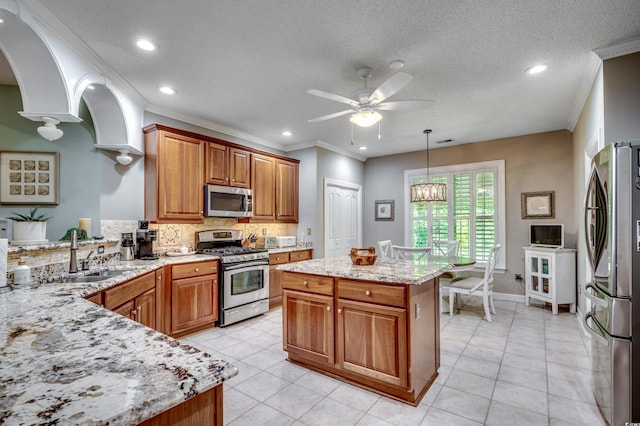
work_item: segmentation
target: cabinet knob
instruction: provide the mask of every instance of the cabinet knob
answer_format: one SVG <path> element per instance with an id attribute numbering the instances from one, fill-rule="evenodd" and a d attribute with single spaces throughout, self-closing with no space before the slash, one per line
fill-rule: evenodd
<path id="1" fill-rule="evenodd" d="M 230 180 L 233 182 L 235 182 L 235 179 Z"/>
<path id="2" fill-rule="evenodd" d="M 195 272 L 199 272 L 199 268 L 195 268 L 194 270 Z"/>
<path id="3" fill-rule="evenodd" d="M 137 312 L 135 309 L 131 311 L 130 314 L 134 316 L 136 316 Z"/>
<path id="4" fill-rule="evenodd" d="M 366 290 L 365 293 L 366 296 L 370 296 L 371 294 L 372 293 L 368 290 Z"/>
<path id="5" fill-rule="evenodd" d="M 276 260 L 280 260 L 280 258 L 278 257 L 276 257 Z"/>
<path id="6" fill-rule="evenodd" d="M 329 306 L 327 306 L 326 309 L 327 311 L 331 311 L 331 307 Z"/>
<path id="7" fill-rule="evenodd" d="M 137 311 L 140 312 L 142 307 L 142 305 L 141 305 L 137 307 Z"/>
<path id="8" fill-rule="evenodd" d="M 308 282 L 305 280 L 303 283 L 304 286 L 308 286 Z"/>
<path id="9" fill-rule="evenodd" d="M 228 181 L 228 178 L 225 177 L 224 180 L 227 181 Z"/>
<path id="10" fill-rule="evenodd" d="M 160 276 L 157 277 L 157 280 L 161 280 L 162 278 L 161 274 Z"/>
<path id="11" fill-rule="evenodd" d="M 342 309 L 340 307 L 338 310 L 338 314 L 341 314 L 342 313 Z"/>

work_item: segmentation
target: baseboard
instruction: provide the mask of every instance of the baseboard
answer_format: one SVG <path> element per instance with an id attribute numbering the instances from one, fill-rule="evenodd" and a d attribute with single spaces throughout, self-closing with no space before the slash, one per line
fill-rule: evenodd
<path id="1" fill-rule="evenodd" d="M 494 301 L 495 300 L 504 300 L 518 302 L 523 302 L 526 300 L 525 299 L 524 295 L 513 294 L 505 293 L 501 293 L 493 292 Z"/>

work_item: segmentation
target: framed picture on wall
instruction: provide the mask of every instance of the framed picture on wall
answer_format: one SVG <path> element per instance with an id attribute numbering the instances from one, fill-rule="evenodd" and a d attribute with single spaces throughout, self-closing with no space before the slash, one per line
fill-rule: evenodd
<path id="1" fill-rule="evenodd" d="M 521 193 L 521 211 L 522 219 L 554 218 L 555 218 L 554 197 L 555 199 L 555 191 L 545 191 L 541 192 L 533 192 Z"/>
<path id="2" fill-rule="evenodd" d="M 394 200 L 376 200 L 375 203 L 375 221 L 394 221 Z"/>
<path id="3" fill-rule="evenodd" d="M 0 151 L 0 204 L 59 204 L 59 152 L 32 152 Z"/>

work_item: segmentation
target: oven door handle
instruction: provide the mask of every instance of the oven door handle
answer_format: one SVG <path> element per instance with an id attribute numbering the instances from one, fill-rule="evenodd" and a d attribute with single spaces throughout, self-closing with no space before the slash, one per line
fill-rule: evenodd
<path id="1" fill-rule="evenodd" d="M 255 261 L 251 262 L 248 262 L 230 266 L 223 266 L 224 271 L 229 271 L 248 268 L 256 266 L 267 266 L 268 268 L 268 262 L 262 261 Z"/>
<path id="2" fill-rule="evenodd" d="M 605 346 L 609 346 L 609 341 L 602 335 L 606 333 L 598 323 L 591 313 L 587 313 L 584 318 L 584 323 L 586 331 L 597 341 Z M 597 332 L 589 325 L 588 320 L 591 319 L 593 323 L 597 328 L 599 332 Z"/>

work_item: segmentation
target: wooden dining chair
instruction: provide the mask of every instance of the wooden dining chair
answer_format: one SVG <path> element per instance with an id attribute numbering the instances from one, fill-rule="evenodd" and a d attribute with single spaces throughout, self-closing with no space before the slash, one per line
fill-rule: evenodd
<path id="1" fill-rule="evenodd" d="M 380 258 L 393 258 L 392 241 L 390 240 L 383 240 L 376 243 L 378 244 L 380 251 Z"/>
<path id="2" fill-rule="evenodd" d="M 486 265 L 483 277 L 463 276 L 454 277 L 448 285 L 442 287 L 449 291 L 449 314 L 453 316 L 454 303 L 459 304 L 457 298 L 461 295 L 479 296 L 483 298 L 483 304 L 486 318 L 488 322 L 492 322 L 491 317 L 491 313 L 496 314 L 493 302 L 493 278 L 497 254 L 502 245 L 496 244 L 491 250 Z"/>
<path id="3" fill-rule="evenodd" d="M 396 259 L 409 260 L 421 260 L 425 259 L 430 252 L 432 247 L 410 247 L 404 246 L 392 245 L 393 252 Z"/>

